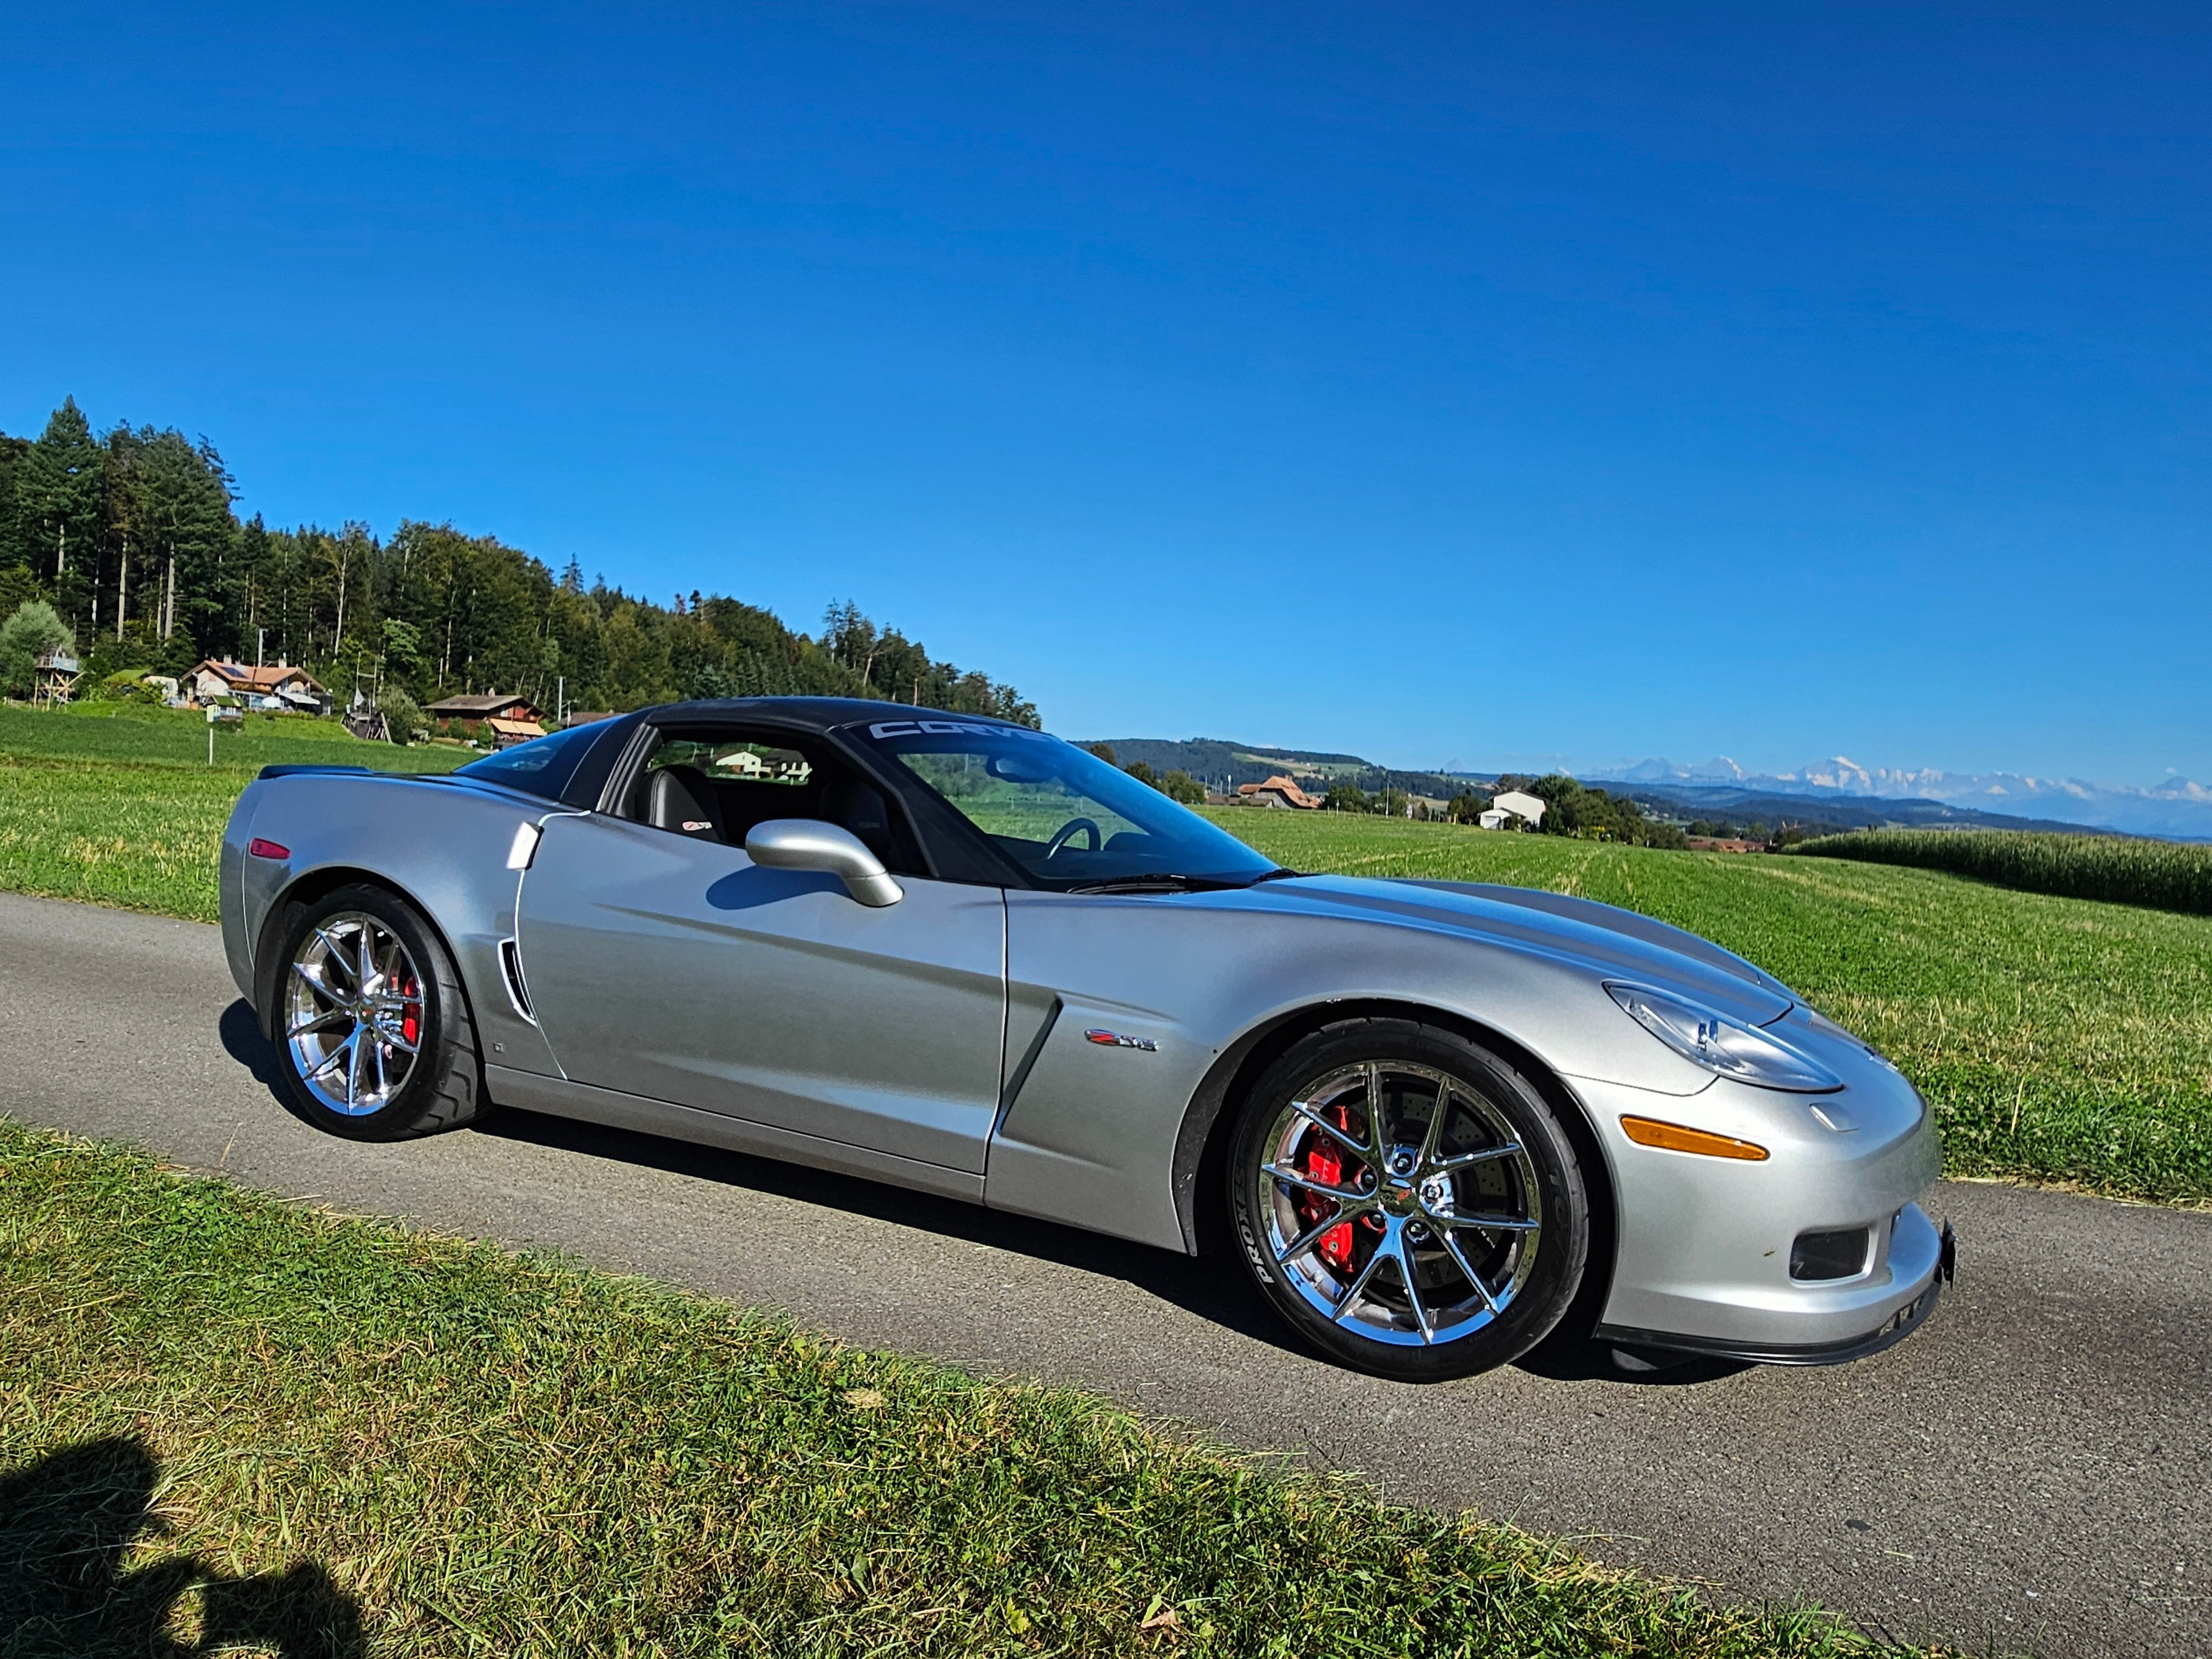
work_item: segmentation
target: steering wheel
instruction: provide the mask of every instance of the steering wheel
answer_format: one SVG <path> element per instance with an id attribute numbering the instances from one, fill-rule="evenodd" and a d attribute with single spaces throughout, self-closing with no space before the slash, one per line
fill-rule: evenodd
<path id="1" fill-rule="evenodd" d="M 1048 840 L 1043 857 L 1047 860 L 1054 858 L 1079 833 L 1087 832 L 1090 843 L 1087 851 L 1096 853 L 1103 848 L 1103 836 L 1098 825 L 1088 817 L 1078 817 L 1063 824 Z"/>

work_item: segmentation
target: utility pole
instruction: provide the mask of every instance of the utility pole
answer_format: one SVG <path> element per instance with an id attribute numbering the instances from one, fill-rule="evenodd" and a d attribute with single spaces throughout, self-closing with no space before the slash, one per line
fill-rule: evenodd
<path id="1" fill-rule="evenodd" d="M 264 647 L 265 638 L 265 628 L 257 627 L 257 635 L 256 665 L 257 670 L 263 666 Z"/>
<path id="2" fill-rule="evenodd" d="M 556 726 L 565 724 L 565 675 L 556 676 Z"/>

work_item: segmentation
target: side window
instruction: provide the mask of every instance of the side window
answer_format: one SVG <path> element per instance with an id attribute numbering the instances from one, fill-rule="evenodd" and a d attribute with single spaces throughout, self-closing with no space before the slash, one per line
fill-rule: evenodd
<path id="1" fill-rule="evenodd" d="M 814 764 L 801 750 L 745 738 L 727 739 L 672 738 L 663 742 L 647 760 L 647 773 L 674 767 L 690 767 L 714 782 L 763 783 L 787 788 L 805 789 L 813 781 Z"/>
<path id="2" fill-rule="evenodd" d="M 479 759 L 459 769 L 459 775 L 481 778 L 550 799 L 558 799 L 583 758 L 605 731 L 597 724 L 568 728 L 530 740 Z"/>
<path id="3" fill-rule="evenodd" d="M 714 728 L 663 732 L 627 793 L 622 815 L 691 838 L 740 847 L 755 824 L 775 818 L 817 818 L 840 824 L 858 836 L 896 873 L 925 874 L 897 807 L 822 746 L 781 733 Z"/>

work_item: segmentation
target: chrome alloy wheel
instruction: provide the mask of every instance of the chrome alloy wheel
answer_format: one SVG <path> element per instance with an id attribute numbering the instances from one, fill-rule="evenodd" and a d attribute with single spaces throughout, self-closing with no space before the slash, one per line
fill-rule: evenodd
<path id="1" fill-rule="evenodd" d="M 356 910 L 325 917 L 303 939 L 290 966 L 285 1038 L 295 1072 L 317 1103 L 348 1116 L 366 1116 L 386 1107 L 404 1085 L 412 1070 L 422 1034 L 423 1007 L 421 974 L 399 938 L 383 922 Z"/>
<path id="2" fill-rule="evenodd" d="M 1262 1143 L 1267 1160 L 1261 1171 L 1268 1245 L 1286 1282 L 1320 1316 L 1369 1340 L 1410 1347 L 1446 1343 L 1485 1328 L 1512 1305 L 1534 1267 L 1544 1222 L 1535 1164 L 1502 1114 L 1466 1083 L 1427 1066 L 1385 1060 L 1354 1065 L 1329 1073 L 1282 1108 Z"/>

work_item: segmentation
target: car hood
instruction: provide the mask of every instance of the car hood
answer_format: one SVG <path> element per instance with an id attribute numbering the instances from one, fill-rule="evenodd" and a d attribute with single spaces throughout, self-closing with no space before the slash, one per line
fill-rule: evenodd
<path id="1" fill-rule="evenodd" d="M 1476 940 L 1572 959 L 1608 979 L 1630 981 L 1689 995 L 1740 1021 L 1763 1026 L 1785 1016 L 1796 1004 L 1789 988 L 1748 962 L 1692 933 L 1618 907 L 1546 891 L 1485 884 L 1317 876 L 1272 881 L 1245 891 L 1249 897 L 1308 911 L 1316 908 L 1344 917 L 1451 933 Z"/>

